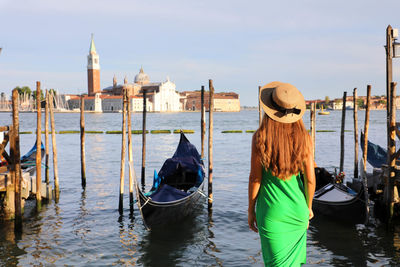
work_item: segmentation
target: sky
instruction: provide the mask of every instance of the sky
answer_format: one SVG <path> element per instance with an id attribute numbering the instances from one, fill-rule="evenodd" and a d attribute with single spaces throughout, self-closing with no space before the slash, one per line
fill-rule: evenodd
<path id="1" fill-rule="evenodd" d="M 17 86 L 28 86 L 34 90 L 36 81 L 40 81 L 43 89 L 55 88 L 59 93 L 81 94 L 87 92 L 87 58 L 92 32 L 100 59 L 101 89 L 111 85 L 114 74 L 120 84 L 126 77 L 131 83 L 142 66 L 152 82 L 166 81 L 167 75 L 177 86 L 176 91 L 199 90 L 203 84 L 208 89 L 208 80 L 212 78 L 216 92 L 237 92 L 242 106 L 257 106 L 258 87 L 273 81 L 281 81 L 293 84 L 301 91 L 306 99 L 341 98 L 344 91 L 351 95 L 354 88 L 358 88 L 358 95 L 366 95 L 366 85 L 371 83 L 373 96 L 386 94 L 385 57 L 386 28 L 389 24 L 395 28 L 400 27 L 400 0 L 282 0 L 278 1 L 208 0 L 185 1 L 171 0 L 67 0 L 0 0 L 0 45 L 3 49 L 0 55 L 0 91 L 8 94 Z M 393 80 L 397 82 L 400 78 L 400 59 L 393 59 Z"/>

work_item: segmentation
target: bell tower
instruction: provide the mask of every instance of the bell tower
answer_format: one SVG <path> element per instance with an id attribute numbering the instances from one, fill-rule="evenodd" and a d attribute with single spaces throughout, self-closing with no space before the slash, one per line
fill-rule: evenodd
<path id="1" fill-rule="evenodd" d="M 97 94 L 95 93 L 100 93 L 100 73 L 99 56 L 96 51 L 95 44 L 94 45 L 93 33 L 91 37 L 91 42 L 89 51 L 89 55 L 87 56 L 88 62 L 87 68 L 88 78 L 88 95 L 91 96 Z"/>

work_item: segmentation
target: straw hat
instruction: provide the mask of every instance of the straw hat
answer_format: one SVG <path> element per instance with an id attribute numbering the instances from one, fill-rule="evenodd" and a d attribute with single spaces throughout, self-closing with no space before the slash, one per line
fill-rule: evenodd
<path id="1" fill-rule="evenodd" d="M 284 83 L 277 81 L 265 85 L 261 88 L 260 95 L 260 102 L 263 109 L 268 116 L 272 119 L 279 122 L 286 123 L 292 123 L 302 118 L 306 108 L 304 97 L 298 89 L 292 85 L 288 83 Z"/>

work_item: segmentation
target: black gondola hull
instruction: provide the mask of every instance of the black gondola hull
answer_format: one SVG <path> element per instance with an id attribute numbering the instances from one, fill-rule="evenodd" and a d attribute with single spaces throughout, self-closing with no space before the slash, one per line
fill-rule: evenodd
<path id="1" fill-rule="evenodd" d="M 363 187 L 358 194 L 347 200 L 343 201 L 328 201 L 320 199 L 316 197 L 313 200 L 313 209 L 315 216 L 325 216 L 337 221 L 349 223 L 354 224 L 365 223 L 367 219 L 368 215 L 368 209 L 367 204 L 365 201 L 365 192 Z M 320 191 L 316 191 L 316 196 L 321 193 Z M 336 187 L 335 190 L 341 190 Z M 320 189 L 323 191 L 325 188 Z"/>
<path id="2" fill-rule="evenodd" d="M 193 213 L 194 211 L 202 206 L 202 199 L 204 199 L 203 194 L 198 191 L 194 192 L 190 195 L 186 197 L 176 201 L 166 202 L 158 202 L 152 201 L 149 197 L 145 196 L 139 188 L 139 193 L 141 210 L 144 223 L 150 229 L 156 226 L 165 225 L 163 224 L 176 222 Z M 203 183 L 199 188 L 200 191 L 203 187 Z"/>

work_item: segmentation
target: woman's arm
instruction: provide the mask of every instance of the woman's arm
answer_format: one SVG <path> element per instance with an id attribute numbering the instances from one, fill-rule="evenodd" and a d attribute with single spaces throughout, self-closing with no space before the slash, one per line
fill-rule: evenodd
<path id="1" fill-rule="evenodd" d="M 316 181 L 314 168 L 315 164 L 313 157 L 313 154 L 311 149 L 310 148 L 311 151 L 307 154 L 309 154 L 305 161 L 304 165 L 305 169 L 304 173 L 305 191 L 307 204 L 310 212 L 309 219 L 311 219 L 314 215 L 312 209 L 312 201 L 314 196 L 315 190 Z"/>
<path id="2" fill-rule="evenodd" d="M 251 157 L 251 167 L 249 176 L 248 191 L 248 224 L 250 229 L 255 232 L 258 232 L 257 224 L 256 220 L 255 207 L 256 201 L 260 187 L 262 175 L 262 167 L 260 159 L 256 152 L 255 145 L 255 138 L 253 134 L 252 144 Z"/>

